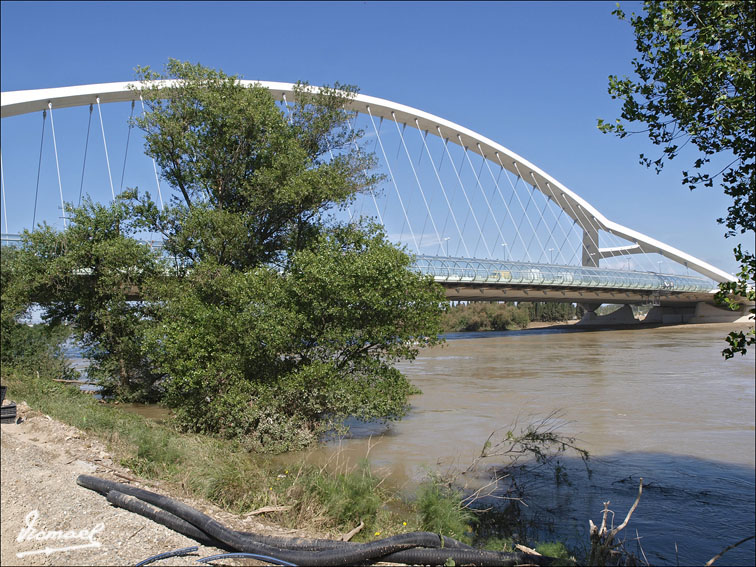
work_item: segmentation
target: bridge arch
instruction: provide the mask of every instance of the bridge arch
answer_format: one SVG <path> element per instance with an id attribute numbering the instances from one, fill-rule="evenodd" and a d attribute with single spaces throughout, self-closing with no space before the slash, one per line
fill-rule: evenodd
<path id="1" fill-rule="evenodd" d="M 657 253 L 689 268 L 717 282 L 735 281 L 734 276 L 676 248 L 608 219 L 589 203 L 543 170 L 504 146 L 484 136 L 455 123 L 421 110 L 384 99 L 358 93 L 348 105 L 350 110 L 396 122 L 434 135 L 458 145 L 507 170 L 532 186 L 553 202 L 583 230 L 583 265 L 596 267 L 600 259 L 626 254 Z M 139 82 L 117 82 L 54 88 L 6 92 L 2 94 L 0 117 L 3 118 L 42 111 L 52 104 L 55 109 L 88 105 L 96 103 L 126 102 L 138 100 L 138 92 L 133 89 L 143 85 Z M 283 101 L 289 96 L 294 96 L 294 83 L 241 80 L 241 84 L 248 86 L 258 84 L 268 89 L 276 100 Z M 597 248 L 599 229 L 633 243 L 629 247 Z"/>

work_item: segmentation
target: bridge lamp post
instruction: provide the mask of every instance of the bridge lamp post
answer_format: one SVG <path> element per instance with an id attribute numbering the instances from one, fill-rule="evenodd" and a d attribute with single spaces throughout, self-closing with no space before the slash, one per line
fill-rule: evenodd
<path id="1" fill-rule="evenodd" d="M 549 248 L 548 250 L 550 254 L 550 263 L 553 264 L 553 253 L 555 250 L 555 248 Z"/>
<path id="2" fill-rule="evenodd" d="M 446 249 L 447 257 L 449 257 L 449 243 L 450 237 L 444 237 L 442 240 L 442 244 L 445 243 L 446 243 Z"/>
<path id="3" fill-rule="evenodd" d="M 507 248 L 508 244 L 505 242 L 500 245 L 503 247 L 503 260 L 506 261 L 507 261 Z"/>

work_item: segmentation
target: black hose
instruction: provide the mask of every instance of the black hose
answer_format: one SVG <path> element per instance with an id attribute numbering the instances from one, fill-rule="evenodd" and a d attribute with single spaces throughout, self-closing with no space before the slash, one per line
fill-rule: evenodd
<path id="1" fill-rule="evenodd" d="M 105 495 L 113 491 L 134 497 L 160 508 L 168 514 L 159 514 L 144 508 L 150 516 L 164 520 L 167 526 L 180 531 L 174 525 L 186 529 L 185 523 L 193 525 L 207 538 L 218 541 L 212 545 L 244 552 L 272 556 L 284 561 L 304 566 L 339 565 L 352 565 L 391 557 L 392 561 L 410 564 L 442 565 L 451 557 L 457 564 L 486 566 L 503 565 L 513 565 L 526 561 L 532 564 L 547 565 L 551 563 L 551 558 L 529 554 L 494 552 L 474 549 L 453 539 L 426 532 L 403 534 L 364 544 L 301 539 L 289 541 L 271 536 L 263 536 L 230 530 L 203 513 L 167 497 L 139 488 L 86 475 L 80 475 L 77 479 L 77 484 Z M 115 494 L 110 498 L 127 502 Z M 136 512 L 141 513 L 139 506 L 134 506 Z"/>
<path id="2" fill-rule="evenodd" d="M 141 567 L 160 560 L 172 557 L 180 556 L 184 556 L 189 554 L 198 550 L 198 546 L 193 546 L 191 547 L 183 548 L 172 551 L 159 554 L 148 558 L 136 564 L 135 567 Z"/>
<path id="3" fill-rule="evenodd" d="M 245 553 L 233 553 L 221 554 L 202 558 L 197 560 L 198 563 L 210 563 L 217 560 L 232 558 L 248 558 L 257 559 L 275 565 L 280 565 L 288 567 L 297 567 L 295 564 L 286 562 L 277 558 L 251 553 Z"/>
<path id="4" fill-rule="evenodd" d="M 111 490 L 106 496 L 107 500 L 112 504 L 129 511 L 140 515 L 193 539 L 198 542 L 206 546 L 235 551 L 216 539 L 210 537 L 193 525 L 166 511 L 152 506 L 133 496 L 127 495 L 115 490 Z"/>

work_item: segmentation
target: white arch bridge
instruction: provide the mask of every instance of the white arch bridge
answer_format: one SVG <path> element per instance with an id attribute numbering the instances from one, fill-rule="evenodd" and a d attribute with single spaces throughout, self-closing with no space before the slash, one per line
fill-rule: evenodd
<path id="1" fill-rule="evenodd" d="M 449 299 L 470 300 L 567 301 L 587 304 L 634 303 L 689 307 L 701 302 L 712 303 L 717 282 L 734 281 L 734 276 L 678 249 L 606 218 L 592 205 L 532 163 L 498 143 L 446 119 L 397 103 L 359 93 L 349 104 L 355 115 L 348 127 L 366 132 L 362 144 L 379 157 L 379 168 L 387 177 L 381 192 L 361 196 L 342 214 L 376 216 L 392 240 L 405 244 L 416 257 L 416 267 L 445 286 Z M 122 82 L 2 93 L 2 173 L 3 243 L 12 242 L 21 231 L 43 219 L 54 226 L 66 224 L 65 205 L 88 193 L 96 200 L 112 199 L 123 188 L 136 186 L 156 192 L 162 205 L 161 179 L 153 162 L 133 150 L 141 133 L 133 130 L 127 118 L 145 110 L 139 96 L 140 83 Z M 285 113 L 295 95 L 293 83 L 241 81 L 245 85 L 258 84 L 269 89 Z"/>

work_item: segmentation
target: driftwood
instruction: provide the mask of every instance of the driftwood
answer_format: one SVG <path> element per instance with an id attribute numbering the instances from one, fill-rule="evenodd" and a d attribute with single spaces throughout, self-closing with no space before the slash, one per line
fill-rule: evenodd
<path id="1" fill-rule="evenodd" d="M 719 559 L 723 554 L 732 549 L 752 539 L 756 536 L 752 535 L 739 541 L 734 544 L 728 546 L 722 551 L 704 564 L 707 567 L 713 565 L 715 561 Z"/>
<path id="2" fill-rule="evenodd" d="M 290 510 L 293 506 L 266 506 L 259 508 L 247 513 L 246 512 L 245 516 L 254 516 L 274 512 L 282 512 Z"/>
<path id="3" fill-rule="evenodd" d="M 604 566 L 608 564 L 610 558 L 618 554 L 617 547 L 621 546 L 621 543 L 615 543 L 614 539 L 628 524 L 632 515 L 639 503 L 642 492 L 643 480 L 641 477 L 637 496 L 627 515 L 622 523 L 618 526 L 611 529 L 607 528 L 607 519 L 610 512 L 609 507 L 610 501 L 604 502 L 604 507 L 601 527 L 597 527 L 589 518 L 591 549 L 588 564 L 592 566 Z"/>
<path id="4" fill-rule="evenodd" d="M 364 527 L 364 522 L 363 523 L 362 520 L 358 526 L 347 533 L 343 535 L 339 538 L 343 541 L 350 541 L 352 537 L 361 531 Z"/>
<path id="5" fill-rule="evenodd" d="M 91 383 L 86 381 L 80 380 L 55 379 L 53 379 L 53 381 L 62 383 L 73 384 L 81 384 L 85 385 L 87 384 L 91 385 Z"/>

